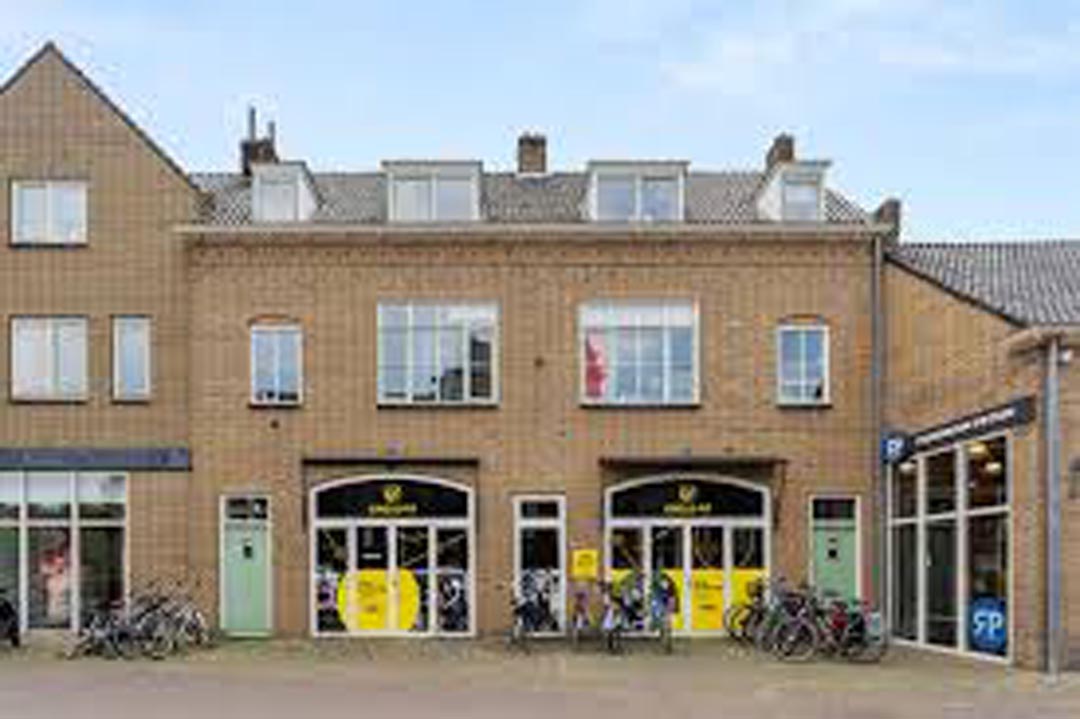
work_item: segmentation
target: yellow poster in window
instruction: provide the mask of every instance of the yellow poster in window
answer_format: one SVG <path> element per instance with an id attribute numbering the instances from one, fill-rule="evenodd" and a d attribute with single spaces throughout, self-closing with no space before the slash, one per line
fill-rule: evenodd
<path id="1" fill-rule="evenodd" d="M 720 631 L 723 627 L 724 603 L 724 571 L 720 569 L 696 569 L 691 572 L 692 580 L 691 602 L 692 612 L 692 629 L 702 631 Z"/>
<path id="2" fill-rule="evenodd" d="M 337 599 L 338 613 L 347 629 L 351 631 L 374 631 L 390 629 L 413 630 L 420 607 L 420 587 L 413 572 L 409 570 L 399 570 L 397 593 L 397 627 L 389 627 L 390 591 L 389 572 L 381 569 L 366 569 L 348 573 L 339 584 Z"/>
<path id="3" fill-rule="evenodd" d="M 589 581 L 598 579 L 599 575 L 599 552 L 595 549 L 575 549 L 572 551 L 571 574 L 572 579 L 579 581 Z"/>

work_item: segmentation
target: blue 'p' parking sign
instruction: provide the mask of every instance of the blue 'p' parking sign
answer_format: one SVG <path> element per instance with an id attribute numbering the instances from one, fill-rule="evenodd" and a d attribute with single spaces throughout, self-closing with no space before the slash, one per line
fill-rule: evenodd
<path id="1" fill-rule="evenodd" d="M 1001 599 L 993 597 L 983 597 L 974 600 L 970 605 L 969 622 L 971 648 L 977 651 L 993 653 L 1002 653 L 1007 643 L 1007 619 L 1005 602 Z"/>

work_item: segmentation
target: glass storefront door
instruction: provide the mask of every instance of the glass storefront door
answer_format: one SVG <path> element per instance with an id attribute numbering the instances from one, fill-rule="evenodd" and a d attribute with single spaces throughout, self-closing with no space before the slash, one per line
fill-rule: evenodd
<path id="1" fill-rule="evenodd" d="M 398 634 L 402 635 L 469 634 L 472 628 L 471 500 L 466 492 L 437 481 L 412 478 L 373 479 L 339 482 L 316 490 L 313 497 L 315 517 L 312 542 L 314 573 L 312 631 L 317 634 Z"/>
<path id="2" fill-rule="evenodd" d="M 714 480 L 691 478 L 661 478 L 654 480 L 637 480 L 609 490 L 607 508 L 608 529 L 606 553 L 607 575 L 630 609 L 633 631 L 647 630 L 651 593 L 661 582 L 674 596 L 672 628 L 679 633 L 722 633 L 724 609 L 734 601 L 746 601 L 750 584 L 768 574 L 768 541 L 765 490 Z"/>

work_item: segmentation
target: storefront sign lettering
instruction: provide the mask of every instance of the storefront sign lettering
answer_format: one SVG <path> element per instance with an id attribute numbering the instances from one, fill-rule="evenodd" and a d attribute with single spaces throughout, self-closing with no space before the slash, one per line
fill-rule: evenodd
<path id="1" fill-rule="evenodd" d="M 400 484 L 387 484 L 382 489 L 382 496 L 383 502 L 368 505 L 368 516 L 389 517 L 415 516 L 419 511 L 416 502 L 404 502 L 404 490 Z"/>
<path id="2" fill-rule="evenodd" d="M 918 433 L 913 436 L 912 445 L 914 451 L 919 452 L 985 434 L 993 431 L 1031 422 L 1035 416 L 1035 397 L 1028 396 L 994 408 L 958 419 Z"/>

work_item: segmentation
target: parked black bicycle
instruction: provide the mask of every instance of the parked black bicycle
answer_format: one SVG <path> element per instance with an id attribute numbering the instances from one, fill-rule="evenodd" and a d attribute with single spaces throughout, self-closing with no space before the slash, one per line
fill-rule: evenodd
<path id="1" fill-rule="evenodd" d="M 553 608 L 558 597 L 558 575 L 539 570 L 523 573 L 517 592 L 511 592 L 512 612 L 513 619 L 509 639 L 511 645 L 524 651 L 528 650 L 529 637 L 536 634 L 560 632 L 560 622 Z"/>

